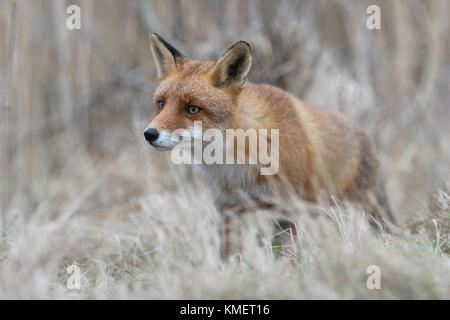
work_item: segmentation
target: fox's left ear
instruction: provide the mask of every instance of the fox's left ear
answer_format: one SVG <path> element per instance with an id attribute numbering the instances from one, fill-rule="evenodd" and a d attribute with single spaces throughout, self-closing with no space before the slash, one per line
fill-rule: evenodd
<path id="1" fill-rule="evenodd" d="M 219 87 L 231 87 L 235 89 L 239 89 L 244 87 L 247 81 L 247 77 L 252 63 L 252 54 L 250 45 L 244 41 L 238 41 L 224 53 L 222 57 L 217 61 L 212 70 L 211 78 L 214 86 Z"/>
<path id="2" fill-rule="evenodd" d="M 180 63 L 184 60 L 184 56 L 176 49 L 157 34 L 153 33 L 150 37 L 151 41 L 151 48 L 155 62 L 157 66 L 159 79 L 161 79 L 176 70 Z"/>

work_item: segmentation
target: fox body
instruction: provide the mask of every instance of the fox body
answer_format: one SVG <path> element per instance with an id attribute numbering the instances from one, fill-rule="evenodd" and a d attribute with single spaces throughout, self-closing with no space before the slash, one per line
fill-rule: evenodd
<path id="1" fill-rule="evenodd" d="M 287 92 L 270 85 L 248 83 L 247 76 L 252 62 L 252 52 L 248 43 L 239 41 L 226 51 L 218 61 L 200 61 L 187 59 L 158 35 L 151 34 L 151 47 L 159 75 L 159 83 L 154 94 L 156 116 L 148 126 L 144 134 L 152 146 L 159 150 L 171 150 L 178 142 L 170 136 L 175 130 L 184 129 L 184 136 L 195 138 L 194 121 L 202 121 L 203 130 L 214 128 L 223 131 L 227 129 L 277 129 L 279 133 L 279 171 L 273 176 L 260 175 L 260 164 L 200 164 L 196 166 L 209 184 L 217 207 L 221 211 L 247 205 L 251 201 L 262 203 L 275 192 L 282 195 L 284 186 L 289 185 L 305 200 L 316 201 L 322 195 L 348 199 L 362 204 L 368 213 L 374 213 L 374 205 L 370 198 L 377 194 L 378 166 L 374 144 L 362 127 L 339 112 L 311 106 Z"/>

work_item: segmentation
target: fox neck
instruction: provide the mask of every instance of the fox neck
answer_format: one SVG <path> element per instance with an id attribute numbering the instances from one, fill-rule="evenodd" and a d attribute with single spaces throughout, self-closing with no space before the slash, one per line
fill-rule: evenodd
<path id="1" fill-rule="evenodd" d="M 226 128 L 227 129 L 242 129 L 246 130 L 252 128 L 260 128 L 262 124 L 261 122 L 263 110 L 262 106 L 265 104 L 263 99 L 262 99 L 255 94 L 255 86 L 251 83 L 247 83 L 246 87 L 245 87 L 236 95 L 235 100 L 234 111 L 230 121 Z"/>

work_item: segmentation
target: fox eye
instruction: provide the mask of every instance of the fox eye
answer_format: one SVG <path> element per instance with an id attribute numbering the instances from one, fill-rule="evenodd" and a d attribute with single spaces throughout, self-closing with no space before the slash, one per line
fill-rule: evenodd
<path id="1" fill-rule="evenodd" d="M 158 109 L 161 110 L 163 109 L 164 105 L 164 100 L 163 102 L 162 100 L 158 102 Z"/>
<path id="2" fill-rule="evenodd" d="M 185 107 L 185 112 L 187 112 L 189 114 L 196 114 L 200 112 L 201 108 L 193 105 L 190 105 Z"/>

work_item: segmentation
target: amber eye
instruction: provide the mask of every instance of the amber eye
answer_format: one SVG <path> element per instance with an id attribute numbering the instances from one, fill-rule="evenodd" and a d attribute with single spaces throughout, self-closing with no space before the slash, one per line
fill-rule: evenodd
<path id="1" fill-rule="evenodd" d="M 162 100 L 158 102 L 158 109 L 161 110 L 163 109 L 164 105 L 164 100 L 163 102 Z"/>
<path id="2" fill-rule="evenodd" d="M 193 105 L 190 105 L 185 107 L 185 112 L 187 112 L 189 114 L 198 114 L 196 113 L 200 112 L 201 108 Z"/>

